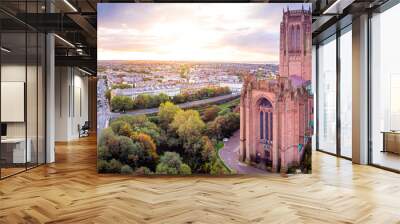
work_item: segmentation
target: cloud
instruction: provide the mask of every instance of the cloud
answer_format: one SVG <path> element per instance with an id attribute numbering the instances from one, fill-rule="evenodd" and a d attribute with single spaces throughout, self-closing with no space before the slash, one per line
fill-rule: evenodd
<path id="1" fill-rule="evenodd" d="M 219 4 L 157 4 L 101 3 L 98 7 L 98 25 L 99 29 L 98 36 L 99 58 L 113 59 L 112 57 L 122 57 L 114 59 L 122 59 L 138 60 L 155 58 L 155 60 L 164 59 L 174 60 L 181 59 L 194 60 L 245 61 L 266 60 L 264 61 L 278 60 L 279 38 L 279 26 L 282 16 L 282 9 L 287 7 L 294 8 L 301 8 L 301 4 L 258 4 L 254 3 L 242 4 L 227 3 Z"/>

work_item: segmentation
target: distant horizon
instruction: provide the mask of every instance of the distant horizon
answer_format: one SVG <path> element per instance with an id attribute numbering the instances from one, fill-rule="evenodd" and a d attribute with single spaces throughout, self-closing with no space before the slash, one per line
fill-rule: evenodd
<path id="1" fill-rule="evenodd" d="M 165 4 L 115 3 L 111 4 L 98 3 L 98 60 L 103 61 L 111 60 L 132 61 L 183 61 L 231 63 L 266 64 L 279 64 L 279 50 L 280 26 L 283 11 L 288 9 L 295 10 L 309 7 L 309 4 L 297 3 L 217 3 L 177 3 Z"/>
<path id="2" fill-rule="evenodd" d="M 181 63 L 222 63 L 241 64 L 260 64 L 275 65 L 279 65 L 279 62 L 271 62 L 265 61 L 267 62 L 259 61 L 204 61 L 184 60 L 138 60 L 131 60 L 111 59 L 99 59 L 96 61 L 100 62 L 113 61 L 118 62 L 116 61 L 127 62 L 162 62 Z"/>

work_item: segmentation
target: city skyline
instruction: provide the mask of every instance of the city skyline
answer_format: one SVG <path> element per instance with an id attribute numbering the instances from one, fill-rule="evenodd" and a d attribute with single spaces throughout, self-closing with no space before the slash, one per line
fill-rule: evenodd
<path id="1" fill-rule="evenodd" d="M 283 9 L 294 9 L 301 9 L 302 4 L 215 4 L 211 6 L 207 4 L 170 4 L 166 5 L 154 4 L 99 4 L 99 17 L 98 60 L 162 61 L 180 61 L 236 63 L 262 63 L 277 64 L 279 60 L 279 27 Z"/>

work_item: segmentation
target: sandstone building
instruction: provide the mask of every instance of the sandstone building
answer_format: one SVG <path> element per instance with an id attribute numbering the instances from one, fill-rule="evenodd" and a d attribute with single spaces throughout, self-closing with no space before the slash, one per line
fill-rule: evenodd
<path id="1" fill-rule="evenodd" d="M 240 144 L 239 159 L 247 163 L 260 165 L 266 168 L 270 167 L 273 172 L 285 172 L 292 166 L 297 166 L 301 161 L 306 144 L 311 144 L 311 138 L 313 127 L 313 98 L 311 90 L 311 14 L 310 10 L 288 10 L 283 12 L 282 21 L 280 25 L 280 46 L 279 75 L 275 77 L 257 77 L 250 74 L 244 75 L 244 82 L 242 90 L 240 108 Z"/>

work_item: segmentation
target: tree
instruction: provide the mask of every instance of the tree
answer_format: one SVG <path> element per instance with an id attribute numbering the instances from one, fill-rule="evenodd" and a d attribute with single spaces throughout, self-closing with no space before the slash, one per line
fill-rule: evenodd
<path id="1" fill-rule="evenodd" d="M 149 135 L 143 133 L 139 133 L 135 132 L 137 133 L 133 133 L 131 137 L 135 143 L 136 142 L 139 143 L 141 147 L 149 152 L 153 160 L 158 160 L 158 156 L 156 146 L 153 140 Z"/>
<path id="2" fill-rule="evenodd" d="M 133 173 L 133 169 L 128 165 L 123 165 L 121 168 L 120 172 L 122 173 L 120 174 L 131 174 Z"/>
<path id="3" fill-rule="evenodd" d="M 118 139 L 119 144 L 119 148 L 120 148 L 118 157 L 113 157 L 126 164 L 130 163 L 129 162 L 129 157 L 135 154 L 135 150 L 137 149 L 138 145 L 133 143 L 133 141 L 129 138 L 125 136 L 119 136 Z"/>
<path id="4" fill-rule="evenodd" d="M 192 173 L 191 170 L 190 166 L 186 165 L 188 164 L 182 163 L 181 168 L 180 166 L 179 174 L 182 175 L 190 175 Z"/>
<path id="5" fill-rule="evenodd" d="M 221 175 L 230 174 L 230 171 L 223 165 L 222 161 L 218 160 L 217 160 L 212 164 L 210 172 L 211 175 Z"/>
<path id="6" fill-rule="evenodd" d="M 102 159 L 119 158 L 120 152 L 120 148 L 118 136 L 116 136 L 113 132 L 111 128 L 107 128 L 102 130 L 102 132 L 100 136 L 99 144 L 99 148 L 101 148 L 101 153 L 98 154 L 105 157 Z"/>
<path id="7" fill-rule="evenodd" d="M 215 158 L 215 155 L 216 151 L 213 143 L 207 136 L 203 136 L 201 139 L 202 143 L 202 150 L 201 152 L 202 158 L 204 162 L 211 161 Z"/>
<path id="8" fill-rule="evenodd" d="M 237 113 L 230 112 L 226 114 L 221 116 L 218 116 L 214 121 L 207 123 L 206 131 L 205 131 L 207 135 L 211 138 L 221 139 L 225 137 L 230 137 L 233 133 L 234 132 L 239 129 L 240 125 L 240 115 Z"/>
<path id="9" fill-rule="evenodd" d="M 162 143 L 166 142 L 165 135 L 157 125 L 149 120 L 149 118 L 145 115 L 138 115 L 134 116 L 130 115 L 124 115 L 119 117 L 112 121 L 110 126 L 113 126 L 113 123 L 120 122 L 128 123 L 132 130 L 132 132 L 141 132 L 146 134 L 150 136 L 155 141 L 156 145 L 160 145 Z"/>
<path id="10" fill-rule="evenodd" d="M 180 68 L 180 77 L 186 79 L 188 82 L 189 78 L 189 74 L 188 76 L 190 69 L 189 65 L 185 64 L 183 65 L 181 65 Z"/>
<path id="11" fill-rule="evenodd" d="M 133 102 L 131 98 L 127 96 L 114 96 L 111 100 L 111 109 L 114 111 L 123 111 L 132 109 L 133 105 Z"/>
<path id="12" fill-rule="evenodd" d="M 146 94 L 139 94 L 135 99 L 133 104 L 135 108 L 139 109 L 148 108 L 151 103 L 152 103 L 152 99 L 150 95 Z"/>
<path id="13" fill-rule="evenodd" d="M 220 108 L 218 106 L 214 105 L 211 106 L 205 109 L 203 114 L 202 119 L 206 122 L 214 120 L 218 115 L 218 114 L 220 110 Z"/>
<path id="14" fill-rule="evenodd" d="M 109 103 L 110 101 L 111 103 L 111 90 L 109 89 L 105 91 L 105 96 Z"/>
<path id="15" fill-rule="evenodd" d="M 108 167 L 108 172 L 113 173 L 119 173 L 121 169 L 122 165 L 122 163 L 115 159 L 113 159 L 109 162 Z"/>
<path id="16" fill-rule="evenodd" d="M 184 143 L 189 143 L 189 144 L 200 137 L 205 126 L 204 122 L 202 121 L 198 112 L 198 111 L 193 110 L 189 110 L 183 111 L 183 110 L 176 113 L 172 122 L 170 125 L 171 129 L 176 131 L 177 135 L 182 139 Z"/>
<path id="17" fill-rule="evenodd" d="M 160 93 L 158 96 L 158 102 L 157 106 L 158 106 L 162 103 L 164 103 L 170 100 L 170 97 L 167 95 L 163 93 Z"/>
<path id="18" fill-rule="evenodd" d="M 117 135 L 130 137 L 132 133 L 132 129 L 129 123 L 119 120 L 118 120 L 111 123 L 110 126 L 114 133 L 118 134 Z"/>
<path id="19" fill-rule="evenodd" d="M 182 163 L 182 160 L 179 154 L 175 152 L 165 152 L 161 157 L 160 159 L 160 163 L 157 165 L 156 172 L 158 174 L 176 175 L 177 174 L 186 175 L 191 174 L 191 171 L 190 167 L 186 164 Z"/>
<path id="20" fill-rule="evenodd" d="M 112 161 L 99 160 L 97 164 L 97 166 L 98 172 L 103 173 L 120 173 L 122 165 L 118 160 L 114 159 L 110 160 Z"/>
<path id="21" fill-rule="evenodd" d="M 174 96 L 172 100 L 174 103 L 178 104 L 186 102 L 185 98 L 183 94 L 178 94 Z"/>
<path id="22" fill-rule="evenodd" d="M 123 89 L 132 88 L 132 85 L 130 84 L 126 84 L 122 83 L 120 84 L 116 84 L 112 85 L 112 89 Z"/>
<path id="23" fill-rule="evenodd" d="M 169 125 L 173 120 L 175 115 L 181 110 L 179 107 L 168 101 L 164 103 L 163 103 L 160 105 L 158 114 L 160 125 L 164 130 L 167 130 Z"/>

